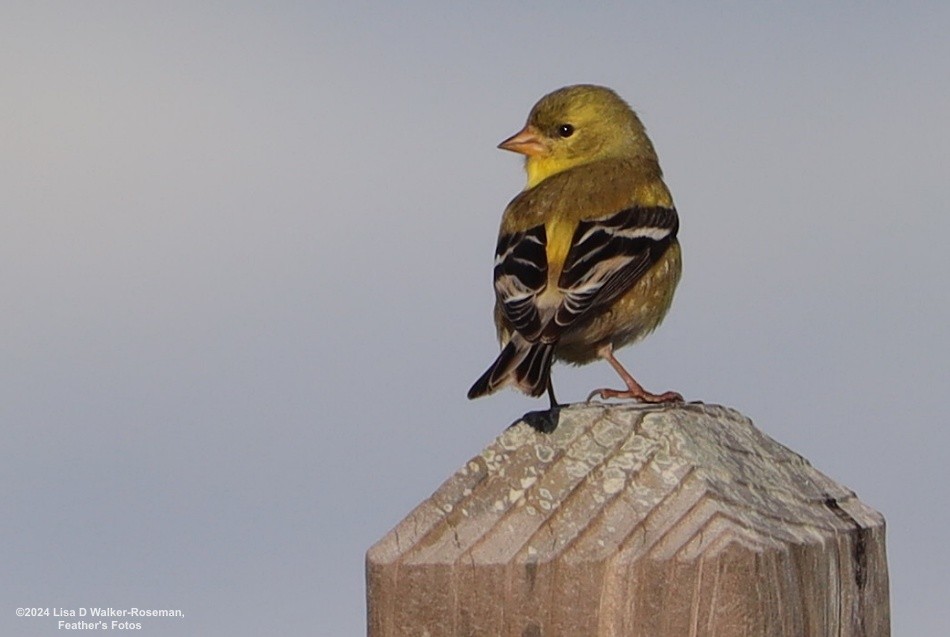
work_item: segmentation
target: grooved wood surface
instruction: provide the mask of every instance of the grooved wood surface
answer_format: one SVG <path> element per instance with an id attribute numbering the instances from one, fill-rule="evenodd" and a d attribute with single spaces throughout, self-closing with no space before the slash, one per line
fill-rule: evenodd
<path id="1" fill-rule="evenodd" d="M 563 408 L 557 429 L 551 434 L 538 433 L 523 422 L 508 428 L 367 552 L 368 634 L 372 637 L 509 636 L 513 637 L 594 636 L 889 636 L 888 586 L 883 517 L 796 454 L 764 435 L 744 416 L 724 407 L 696 404 L 664 406 L 582 404 Z"/>

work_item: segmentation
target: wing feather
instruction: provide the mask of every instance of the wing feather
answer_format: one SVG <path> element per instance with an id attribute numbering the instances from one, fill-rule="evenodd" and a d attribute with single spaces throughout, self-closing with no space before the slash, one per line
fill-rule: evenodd
<path id="1" fill-rule="evenodd" d="M 544 336 L 550 338 L 566 329 L 589 312 L 607 306 L 628 290 L 658 261 L 675 238 L 678 228 L 678 218 L 675 209 L 670 207 L 643 207 L 635 206 L 603 218 L 581 221 L 575 231 L 571 246 L 558 282 L 558 289 L 564 298 L 552 320 L 544 328 Z"/>
<path id="2" fill-rule="evenodd" d="M 502 235 L 497 244 L 494 272 L 494 285 L 497 299 L 505 316 L 515 329 L 529 340 L 533 340 L 543 327 L 536 299 L 547 288 L 548 268 L 545 250 L 546 242 L 545 226 L 541 225 L 523 231 Z"/>

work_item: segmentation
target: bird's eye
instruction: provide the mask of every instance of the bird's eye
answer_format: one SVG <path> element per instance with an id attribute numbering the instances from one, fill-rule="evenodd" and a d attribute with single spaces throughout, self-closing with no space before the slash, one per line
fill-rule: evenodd
<path id="1" fill-rule="evenodd" d="M 570 124 L 565 123 L 558 126 L 557 132 L 559 136 L 563 138 L 567 138 L 571 136 L 574 132 L 574 127 Z"/>

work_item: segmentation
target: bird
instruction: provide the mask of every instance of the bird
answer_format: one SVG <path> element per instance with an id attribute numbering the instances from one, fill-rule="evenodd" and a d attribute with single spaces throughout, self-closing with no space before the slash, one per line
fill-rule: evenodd
<path id="1" fill-rule="evenodd" d="M 555 359 L 579 366 L 603 358 L 619 374 L 625 389 L 595 388 L 586 400 L 618 398 L 648 403 L 683 402 L 679 392 L 652 393 L 641 386 L 616 358 L 613 351 L 643 338 L 658 326 L 670 308 L 682 268 L 678 215 L 653 146 L 637 113 L 613 89 L 586 83 L 562 87 L 542 97 L 531 109 L 524 127 L 497 147 L 523 155 L 527 181 L 524 189 L 512 199 L 503 213 L 495 253 L 493 276 L 495 298 L 494 317 L 501 353 L 468 392 L 470 400 L 493 393 L 504 387 L 513 387 L 532 397 L 548 393 L 552 410 L 558 407 L 550 370 Z"/>

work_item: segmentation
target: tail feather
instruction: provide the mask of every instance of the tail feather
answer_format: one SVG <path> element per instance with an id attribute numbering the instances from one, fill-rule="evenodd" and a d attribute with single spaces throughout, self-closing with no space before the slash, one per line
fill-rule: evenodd
<path id="1" fill-rule="evenodd" d="M 468 398 L 472 399 L 492 393 L 504 386 L 512 385 L 528 395 L 539 396 L 547 389 L 553 357 L 554 343 L 530 343 L 518 335 L 515 335 L 505 347 L 491 366 L 474 384 L 468 392 Z"/>

